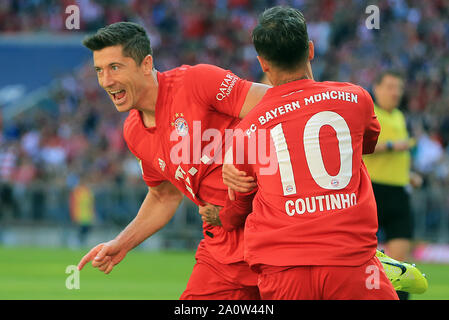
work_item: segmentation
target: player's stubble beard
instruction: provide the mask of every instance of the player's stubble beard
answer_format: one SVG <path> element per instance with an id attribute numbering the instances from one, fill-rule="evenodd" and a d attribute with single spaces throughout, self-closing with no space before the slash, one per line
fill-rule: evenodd
<path id="1" fill-rule="evenodd" d="M 145 79 L 141 77 L 140 70 L 133 70 L 134 75 L 129 76 L 125 79 L 126 83 L 120 83 L 120 86 L 123 87 L 126 93 L 124 102 L 118 105 L 111 96 L 111 98 L 118 112 L 128 112 L 132 109 L 138 109 L 138 106 L 143 103 L 144 89 L 144 85 Z"/>

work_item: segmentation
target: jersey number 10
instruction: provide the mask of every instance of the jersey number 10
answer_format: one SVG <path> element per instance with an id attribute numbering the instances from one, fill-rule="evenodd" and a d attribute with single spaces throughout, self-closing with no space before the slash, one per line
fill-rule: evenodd
<path id="1" fill-rule="evenodd" d="M 303 138 L 303 142 L 307 165 L 312 177 L 319 187 L 324 189 L 337 190 L 345 188 L 350 182 L 352 175 L 352 159 L 353 153 L 351 136 L 349 128 L 345 120 L 339 114 L 329 111 L 322 111 L 312 116 L 307 122 L 304 128 Z M 295 179 L 291 162 L 290 154 L 281 123 L 270 129 L 270 134 L 273 141 L 279 166 L 279 169 L 284 196 L 292 195 L 297 193 Z M 338 147 L 340 155 L 340 170 L 337 175 L 333 176 L 329 175 L 325 168 L 320 146 L 319 136 L 320 130 L 324 125 L 329 125 L 335 130 L 338 143 Z"/>

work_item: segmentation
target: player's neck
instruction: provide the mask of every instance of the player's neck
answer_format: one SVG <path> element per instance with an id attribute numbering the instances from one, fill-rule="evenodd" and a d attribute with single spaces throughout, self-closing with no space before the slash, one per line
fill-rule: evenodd
<path id="1" fill-rule="evenodd" d="M 136 109 L 139 110 L 145 127 L 155 127 L 155 112 L 158 95 L 158 90 L 159 88 L 157 78 L 157 72 L 158 71 L 154 70 L 148 83 L 148 87 L 144 90 L 146 94 L 142 97 L 142 101 Z"/>
<path id="2" fill-rule="evenodd" d="M 154 127 L 156 124 L 155 116 L 155 112 L 153 111 L 144 111 L 140 110 L 142 121 L 145 127 L 148 128 Z"/>
<path id="3" fill-rule="evenodd" d="M 299 80 L 307 79 L 311 79 L 305 71 L 302 70 L 295 73 L 291 73 L 287 74 L 281 72 L 276 75 L 272 81 L 273 85 L 277 86 L 292 82 Z"/>

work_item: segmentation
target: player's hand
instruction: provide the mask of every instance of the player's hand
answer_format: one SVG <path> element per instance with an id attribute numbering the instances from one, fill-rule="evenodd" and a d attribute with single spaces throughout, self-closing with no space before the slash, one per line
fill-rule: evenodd
<path id="1" fill-rule="evenodd" d="M 89 251 L 81 260 L 78 265 L 78 270 L 82 270 L 85 264 L 91 261 L 93 267 L 98 269 L 106 274 L 110 273 L 115 265 L 119 263 L 127 254 L 128 250 L 124 248 L 116 240 L 112 240 L 106 243 L 102 243 L 98 245 Z"/>
<path id="2" fill-rule="evenodd" d="M 253 177 L 247 176 L 246 172 L 238 170 L 233 164 L 223 164 L 222 168 L 222 172 L 223 182 L 227 185 L 229 189 L 242 193 L 249 192 L 257 186 L 255 182 Z M 230 199 L 233 200 L 231 197 L 232 196 L 230 193 Z"/>
<path id="3" fill-rule="evenodd" d="M 228 187 L 228 196 L 231 201 L 235 201 L 236 197 L 235 192 L 234 190 Z"/>
<path id="4" fill-rule="evenodd" d="M 202 217 L 202 221 L 207 223 L 213 226 L 220 226 L 222 225 L 219 217 L 219 212 L 222 208 L 222 207 L 207 203 L 205 206 L 199 206 L 199 213 Z"/>

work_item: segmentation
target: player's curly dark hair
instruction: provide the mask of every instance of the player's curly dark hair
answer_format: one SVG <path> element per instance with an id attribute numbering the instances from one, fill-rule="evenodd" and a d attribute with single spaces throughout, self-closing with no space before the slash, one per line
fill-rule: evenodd
<path id="1" fill-rule="evenodd" d="M 152 55 L 152 50 L 150 41 L 144 28 L 136 23 L 128 22 L 118 22 L 99 29 L 95 34 L 86 37 L 83 41 L 83 45 L 92 51 L 96 51 L 111 46 L 122 45 L 123 55 L 134 59 L 139 66 L 147 55 Z"/>
<path id="2" fill-rule="evenodd" d="M 307 61 L 309 46 L 309 39 L 306 25 L 306 21 L 302 13 L 298 10 L 293 8 L 282 6 L 277 6 L 266 10 L 259 16 L 258 24 L 252 32 L 252 38 L 254 46 L 259 56 L 264 58 L 283 70 L 290 70 L 300 66 L 303 63 Z"/>

